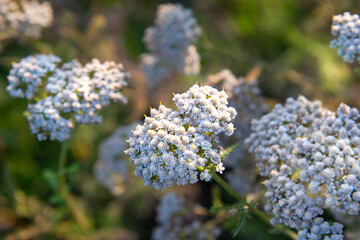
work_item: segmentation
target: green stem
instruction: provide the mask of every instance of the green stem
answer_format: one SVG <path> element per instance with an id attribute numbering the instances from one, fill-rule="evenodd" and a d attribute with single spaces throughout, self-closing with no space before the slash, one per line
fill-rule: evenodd
<path id="1" fill-rule="evenodd" d="M 66 157 L 69 146 L 69 141 L 65 141 L 62 143 L 58 167 L 58 188 L 59 194 L 64 205 L 66 209 L 70 214 L 71 216 L 78 225 L 78 227 L 79 225 L 81 232 L 84 227 L 84 222 L 80 215 L 78 214 L 77 213 L 76 206 L 74 206 L 74 201 L 68 191 L 65 174 L 66 172 L 65 168 L 66 164 Z"/>
<path id="2" fill-rule="evenodd" d="M 295 232 L 288 228 L 284 225 L 281 224 L 276 226 L 280 232 L 292 239 L 297 240 L 297 235 Z M 273 227 L 274 227 L 271 223 L 267 215 L 262 212 L 256 208 L 250 208 L 250 211 L 260 219 L 264 222 Z"/>
<path id="3" fill-rule="evenodd" d="M 236 200 L 240 201 L 241 199 L 241 197 L 229 186 L 227 182 L 222 179 L 218 174 L 214 173 L 213 172 L 212 177 L 221 187 L 222 187 L 235 198 L 236 198 Z"/>
<path id="4" fill-rule="evenodd" d="M 10 198 L 12 203 L 15 203 L 15 199 L 14 199 L 16 188 L 15 184 L 12 177 L 9 167 L 6 161 L 6 158 L 4 158 L 0 151 L 0 161 L 3 160 L 2 165 L 3 174 L 5 182 L 10 194 L 9 195 Z"/>
<path id="5" fill-rule="evenodd" d="M 228 183 L 221 178 L 218 174 L 214 173 L 212 174 L 212 178 L 238 201 L 239 201 L 243 198 L 231 188 Z M 251 208 L 249 204 L 246 205 L 248 206 L 250 211 L 261 220 L 267 224 L 273 227 L 274 227 L 271 223 L 267 215 L 260 211 L 259 209 L 252 207 Z M 282 225 L 278 228 L 280 232 L 289 237 L 292 239 L 297 240 L 297 235 L 295 232 L 283 225 Z"/>
<path id="6" fill-rule="evenodd" d="M 69 147 L 69 143 L 68 141 L 64 141 L 62 144 L 61 149 L 59 161 L 58 166 L 58 186 L 59 194 L 64 202 L 67 198 L 67 192 L 65 175 L 65 171 L 66 159 L 67 151 Z"/>

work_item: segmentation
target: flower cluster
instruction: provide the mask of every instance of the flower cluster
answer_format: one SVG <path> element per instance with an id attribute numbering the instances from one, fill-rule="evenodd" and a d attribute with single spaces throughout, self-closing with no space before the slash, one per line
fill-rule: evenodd
<path id="1" fill-rule="evenodd" d="M 40 34 L 42 28 L 47 27 L 52 23 L 53 17 L 53 12 L 51 7 L 48 2 L 40 3 L 36 1 L 22 0 L 18 1 L 10 0 L 0 0 L 0 33 L 5 34 L 5 37 L 10 38 L 22 37 L 23 36 L 39 38 Z"/>
<path id="2" fill-rule="evenodd" d="M 131 133 L 131 129 L 133 129 L 139 124 L 136 122 L 128 126 L 121 126 L 117 128 L 113 134 L 102 142 L 99 149 L 99 153 L 98 160 L 94 168 L 94 172 L 97 179 L 115 195 L 121 195 L 125 189 L 124 188 L 124 183 L 128 178 L 129 167 L 127 162 L 128 158 L 124 152 L 128 147 L 126 140 L 130 137 Z"/>
<path id="3" fill-rule="evenodd" d="M 225 69 L 213 75 L 209 75 L 206 84 L 213 86 L 219 89 L 224 89 L 229 98 L 229 105 L 237 110 L 237 116 L 234 123 L 236 130 L 232 137 L 228 138 L 221 137 L 221 142 L 227 147 L 232 145 L 240 141 L 243 142 L 250 134 L 250 124 L 252 119 L 260 117 L 268 111 L 268 108 L 263 99 L 256 79 L 247 79 L 243 77 L 237 78 L 233 75 L 231 71 Z M 227 171 L 225 176 L 232 188 L 240 194 L 248 192 L 255 177 L 255 168 L 252 157 L 248 152 L 245 146 L 242 143 L 242 146 L 235 149 L 230 153 L 224 162 L 225 166 L 231 168 L 231 171 Z"/>
<path id="4" fill-rule="evenodd" d="M 252 125 L 253 134 L 245 141 L 249 146 L 250 151 L 256 155 L 257 165 L 261 175 L 270 178 L 264 182 L 268 190 L 266 197 L 272 202 L 266 206 L 267 210 L 272 212 L 276 216 L 271 220 L 274 224 L 283 222 L 292 228 L 301 229 L 299 233 L 299 239 L 343 239 L 341 224 L 335 223 L 331 226 L 321 216 L 326 208 L 332 209 L 352 215 L 357 215 L 359 211 L 360 191 L 360 165 L 358 161 L 360 154 L 360 115 L 358 110 L 341 103 L 336 113 L 323 108 L 320 102 L 311 102 L 300 96 L 297 100 L 289 98 L 284 106 L 276 105 L 272 112 L 266 115 L 259 120 L 253 120 Z"/>
<path id="5" fill-rule="evenodd" d="M 200 70 L 200 57 L 195 46 L 193 45 L 197 40 L 201 32 L 196 20 L 193 18 L 191 9 L 186 9 L 180 4 L 163 4 L 158 6 L 157 15 L 155 22 L 155 26 L 148 28 L 145 33 L 144 41 L 151 54 L 145 54 L 141 56 L 142 68 L 152 86 L 154 86 L 163 79 L 173 73 L 178 73 L 188 75 L 197 75 Z"/>
<path id="6" fill-rule="evenodd" d="M 102 119 L 99 112 L 103 107 L 109 105 L 111 101 L 120 101 L 125 103 L 126 99 L 119 91 L 128 84 L 126 81 L 129 74 L 123 71 L 122 65 L 111 62 L 100 63 L 99 60 L 95 59 L 83 66 L 75 60 L 68 63 L 61 64 L 61 59 L 53 55 L 37 55 L 27 57 L 23 59 L 18 63 L 14 63 L 11 71 L 8 77 L 9 84 L 7 88 L 10 95 L 15 98 L 25 98 L 29 101 L 27 117 L 30 125 L 31 132 L 37 135 L 39 140 L 45 140 L 48 138 L 52 140 L 64 141 L 70 137 L 70 131 L 75 127 L 75 123 L 82 123 L 87 124 L 96 123 L 100 123 Z"/>
<path id="7" fill-rule="evenodd" d="M 320 102 L 311 102 L 302 96 L 297 99 L 289 98 L 284 106 L 277 104 L 272 111 L 258 120 L 254 119 L 251 124 L 252 133 L 249 138 L 246 139 L 246 144 L 248 144 L 250 152 L 255 153 L 257 166 L 261 176 L 269 176 L 270 170 L 278 170 L 279 164 L 283 162 L 287 163 L 291 161 L 291 156 L 296 159 L 293 153 L 293 150 L 295 146 L 295 139 L 304 137 L 308 135 L 320 126 L 322 117 L 325 112 Z"/>
<path id="8" fill-rule="evenodd" d="M 195 213 L 197 206 L 193 204 L 184 197 L 178 196 L 174 193 L 169 193 L 162 197 L 161 201 L 157 207 L 157 214 L 156 219 L 159 225 L 154 230 L 152 235 L 152 239 L 155 240 L 171 239 L 174 240 L 188 239 L 199 240 L 216 240 L 221 233 L 221 231 L 219 228 L 211 226 L 212 227 L 206 227 L 201 220 L 200 216 Z"/>
<path id="9" fill-rule="evenodd" d="M 142 54 L 141 57 L 142 70 L 147 77 L 148 80 L 152 87 L 154 87 L 158 85 L 162 80 L 171 75 L 171 71 L 159 58 L 152 54 Z"/>
<path id="10" fill-rule="evenodd" d="M 134 138 L 129 139 L 130 148 L 125 152 L 130 155 L 131 161 L 136 165 L 135 175 L 140 178 L 144 178 L 146 185 L 150 185 L 159 190 L 174 184 L 183 185 L 197 182 L 200 174 L 200 180 L 210 181 L 210 177 L 211 171 L 215 170 L 221 174 L 224 169 L 221 159 L 221 151 L 216 145 L 218 141 L 218 134 L 223 133 L 230 136 L 234 131 L 234 127 L 231 121 L 236 117 L 236 111 L 233 107 L 228 107 L 227 96 L 224 91 L 219 91 L 209 86 L 200 86 L 196 84 L 186 92 L 181 94 L 176 94 L 173 99 L 178 110 L 173 110 L 162 105 L 157 109 L 151 109 L 151 117 L 146 117 L 144 125 L 138 126 L 134 132 Z"/>
<path id="11" fill-rule="evenodd" d="M 338 38 L 331 41 L 330 48 L 338 48 L 338 55 L 343 57 L 344 61 L 352 63 L 356 57 L 360 63 L 360 56 L 359 58 L 360 50 L 360 17 L 356 14 L 352 15 L 348 12 L 343 13 L 345 14 L 340 14 L 333 17 L 333 21 L 331 29 L 331 34 Z"/>

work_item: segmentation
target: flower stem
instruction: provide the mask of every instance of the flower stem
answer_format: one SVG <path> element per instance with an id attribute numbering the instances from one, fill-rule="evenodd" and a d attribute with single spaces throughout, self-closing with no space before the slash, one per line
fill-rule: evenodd
<path id="1" fill-rule="evenodd" d="M 239 202 L 243 198 L 231 188 L 228 183 L 221 178 L 218 174 L 214 173 L 212 175 L 212 179 L 213 179 Z M 248 204 L 246 205 L 249 207 L 249 211 L 250 211 L 261 220 L 267 224 L 273 227 L 267 215 L 260 211 L 259 209 L 252 207 Z M 294 240 L 297 240 L 297 235 L 295 232 L 283 225 L 282 225 L 278 228 L 280 232 Z"/>
<path id="2" fill-rule="evenodd" d="M 69 142 L 68 141 L 64 141 L 62 144 L 61 149 L 60 156 L 58 164 L 58 186 L 59 194 L 61 197 L 63 199 L 61 200 L 66 202 L 68 192 L 67 191 L 65 175 L 65 173 L 66 157 L 69 146 Z"/>
<path id="3" fill-rule="evenodd" d="M 69 194 L 67 186 L 65 174 L 66 174 L 66 168 L 65 170 L 67 152 L 69 148 L 69 141 L 65 141 L 62 143 L 61 150 L 58 165 L 58 189 L 59 195 L 64 206 L 73 219 L 78 225 L 80 227 L 80 231 L 83 231 L 83 229 L 88 229 L 90 225 L 88 221 L 85 216 L 80 213 L 76 207 L 75 201 L 73 197 Z"/>
<path id="4" fill-rule="evenodd" d="M 213 172 L 212 177 L 221 187 L 222 187 L 235 198 L 239 201 L 240 199 L 241 201 L 241 197 L 229 186 L 227 182 L 222 179 L 218 174 L 214 173 Z"/>
<path id="5" fill-rule="evenodd" d="M 281 224 L 281 225 L 276 226 L 276 227 L 279 231 L 280 232 L 292 239 L 295 240 L 297 240 L 297 236 L 296 232 L 295 232 L 288 228 L 286 226 Z M 260 211 L 259 209 L 255 208 L 250 208 L 250 211 L 260 219 L 264 222 L 273 227 L 274 227 L 271 223 L 267 215 Z"/>

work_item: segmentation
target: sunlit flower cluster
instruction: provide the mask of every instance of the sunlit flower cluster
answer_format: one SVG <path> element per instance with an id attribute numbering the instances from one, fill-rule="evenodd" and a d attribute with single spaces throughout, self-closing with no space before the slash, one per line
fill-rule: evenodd
<path id="1" fill-rule="evenodd" d="M 217 227 L 204 225 L 202 220 L 203 216 L 195 214 L 196 208 L 201 207 L 192 203 L 185 198 L 174 193 L 169 193 L 162 197 L 158 206 L 157 207 L 157 214 L 156 219 L 159 225 L 154 230 L 152 236 L 152 240 L 161 240 L 165 239 L 178 240 L 185 240 L 189 239 L 198 240 L 214 240 L 218 238 L 222 231 Z"/>
<path id="2" fill-rule="evenodd" d="M 5 35 L 3 37 L 9 38 L 28 37 L 32 37 L 36 38 L 40 37 L 42 28 L 48 27 L 51 25 L 53 18 L 53 12 L 51 7 L 48 2 L 40 3 L 37 1 L 19 0 L 21 1 L 9 0 L 0 0 L 0 33 Z"/>
<path id="3" fill-rule="evenodd" d="M 334 48 L 338 48 L 337 52 L 339 56 L 343 57 L 344 61 L 352 63 L 356 58 L 360 63 L 360 17 L 356 14 L 352 15 L 348 12 L 344 12 L 346 13 L 333 16 L 333 21 L 331 29 L 331 33 L 337 38 L 331 41 L 330 47 Z"/>
<path id="4" fill-rule="evenodd" d="M 253 134 L 245 141 L 249 146 L 250 151 L 255 154 L 258 168 L 261 175 L 269 178 L 264 182 L 269 191 L 264 195 L 271 201 L 266 207 L 266 211 L 271 211 L 275 216 L 271 221 L 275 224 L 283 222 L 293 228 L 300 229 L 298 239 L 343 239 L 341 224 L 335 223 L 331 225 L 321 217 L 326 209 L 332 209 L 355 216 L 359 213 L 360 189 L 360 165 L 358 161 L 360 154 L 360 115 L 358 110 L 341 103 L 336 113 L 323 108 L 320 102 L 311 102 L 300 96 L 297 100 L 289 98 L 284 106 L 277 104 L 272 112 L 266 115 L 259 120 L 253 120 L 252 125 Z"/>
<path id="5" fill-rule="evenodd" d="M 171 75 L 171 73 L 178 73 L 186 75 L 197 75 L 200 70 L 200 57 L 195 46 L 193 45 L 197 40 L 201 32 L 196 20 L 193 18 L 191 9 L 186 9 L 180 4 L 163 4 L 158 6 L 157 14 L 154 26 L 148 28 L 145 33 L 144 41 L 151 54 L 144 54 L 141 58 L 143 70 L 147 77 L 151 86 L 154 86 L 163 79 Z"/>
<path id="6" fill-rule="evenodd" d="M 140 178 L 144 179 L 146 185 L 150 185 L 159 190 L 174 184 L 180 185 L 184 185 L 188 183 L 196 183 L 198 179 L 208 181 L 210 180 L 212 171 L 223 173 L 224 168 L 221 158 L 221 149 L 217 147 L 218 138 L 217 134 L 224 133 L 229 136 L 233 134 L 234 130 L 234 125 L 230 122 L 236 117 L 236 111 L 233 107 L 228 107 L 227 96 L 224 91 L 220 91 L 208 86 L 200 86 L 196 84 L 186 92 L 181 94 L 176 94 L 173 99 L 178 110 L 171 109 L 162 105 L 157 109 L 151 109 L 151 116 L 146 118 L 143 126 L 138 125 L 134 133 L 134 137 L 129 140 L 130 147 L 126 152 L 130 155 L 131 161 L 136 165 L 135 175 Z"/>
<path id="7" fill-rule="evenodd" d="M 139 124 L 136 122 L 128 126 L 121 126 L 117 128 L 113 134 L 102 142 L 99 148 L 99 153 L 98 160 L 95 166 L 94 171 L 96 178 L 115 195 L 119 195 L 123 193 L 125 189 L 125 182 L 128 178 L 129 173 L 128 158 L 124 152 L 128 148 L 128 144 L 126 141 L 130 136 L 132 134 L 131 130 L 135 128 Z"/>
<path id="8" fill-rule="evenodd" d="M 25 98 L 29 101 L 28 106 L 28 111 L 26 115 L 30 125 L 31 133 L 36 134 L 39 140 L 44 140 L 48 139 L 53 140 L 63 141 L 70 138 L 70 131 L 79 123 L 89 124 L 94 123 L 100 123 L 103 119 L 98 113 L 103 107 L 109 105 L 111 101 L 118 101 L 126 103 L 126 98 L 121 94 L 120 90 L 127 86 L 127 79 L 129 74 L 123 71 L 122 65 L 114 62 L 108 62 L 100 63 L 100 60 L 95 59 L 83 66 L 75 60 L 63 64 L 59 58 L 53 55 L 36 55 L 24 58 L 18 63 L 14 63 L 11 71 L 8 77 L 9 84 L 7 88 L 10 95 L 15 98 Z"/>
<path id="9" fill-rule="evenodd" d="M 213 86 L 219 89 L 224 89 L 229 98 L 228 100 L 230 106 L 236 108 L 237 114 L 234 123 L 236 130 L 230 138 L 221 137 L 221 142 L 227 147 L 232 145 L 240 141 L 243 142 L 250 134 L 250 124 L 252 119 L 261 117 L 268 109 L 262 96 L 256 79 L 247 79 L 243 77 L 236 78 L 229 70 L 225 69 L 213 75 L 209 75 L 206 84 Z M 243 194 L 249 191 L 256 176 L 253 155 L 249 154 L 243 143 L 241 146 L 233 150 L 228 156 L 224 162 L 224 166 L 231 168 L 231 170 L 227 171 L 225 176 L 231 187 L 239 193 Z"/>

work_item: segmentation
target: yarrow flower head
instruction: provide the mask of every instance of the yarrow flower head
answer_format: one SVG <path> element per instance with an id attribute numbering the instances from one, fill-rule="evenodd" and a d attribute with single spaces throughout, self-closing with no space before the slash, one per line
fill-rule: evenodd
<path id="1" fill-rule="evenodd" d="M 36 38 L 40 37 L 41 29 L 45 27 L 49 27 L 53 20 L 53 12 L 51 7 L 48 2 L 40 3 L 37 1 L 19 0 L 21 1 L 7 0 L 0 0 L 0 33 L 5 34 L 5 37 L 9 38 L 28 37 L 32 37 Z"/>
<path id="2" fill-rule="evenodd" d="M 194 45 L 202 31 L 193 17 L 191 9 L 186 9 L 180 4 L 163 4 L 158 7 L 155 25 L 147 29 L 145 33 L 144 41 L 151 54 L 146 54 L 141 57 L 142 65 L 143 70 L 151 84 L 155 85 L 163 79 L 171 75 L 171 73 L 178 73 L 186 75 L 197 75 L 200 70 L 200 57 Z M 167 72 L 163 70 L 167 68 Z"/>
<path id="3" fill-rule="evenodd" d="M 8 77 L 9 84 L 7 88 L 10 95 L 15 98 L 26 98 L 29 102 L 27 116 L 30 126 L 31 132 L 37 135 L 39 140 L 44 140 L 48 139 L 53 140 L 63 141 L 70 138 L 70 131 L 74 128 L 77 123 L 91 124 L 92 123 L 100 123 L 102 119 L 99 112 L 103 107 L 109 105 L 111 101 L 118 101 L 126 103 L 126 99 L 119 91 L 127 85 L 128 73 L 124 72 L 122 65 L 111 62 L 100 63 L 99 60 L 95 59 L 83 66 L 75 60 L 68 63 L 62 63 L 58 57 L 51 55 L 40 55 L 30 56 L 23 59 L 18 63 L 14 63 L 11 71 Z"/>
<path id="4" fill-rule="evenodd" d="M 309 102 L 306 98 L 301 96 L 296 100 L 292 98 L 287 99 L 285 106 L 277 104 L 272 111 L 258 120 L 254 119 L 251 124 L 252 134 L 246 140 L 246 144 L 248 144 L 250 152 L 255 153 L 257 167 L 261 176 L 269 176 L 271 170 L 277 170 L 279 167 L 279 162 L 286 161 L 287 164 L 291 164 L 290 160 L 292 160 L 293 152 L 295 145 L 295 140 L 298 136 L 300 138 L 306 136 L 312 132 L 314 128 L 318 128 L 321 123 L 321 118 L 325 112 L 320 102 Z"/>
<path id="5" fill-rule="evenodd" d="M 127 126 L 121 126 L 117 128 L 113 134 L 102 142 L 99 148 L 99 154 L 97 163 L 95 164 L 94 171 L 95 175 L 99 182 L 109 189 L 114 195 L 120 195 L 124 192 L 125 188 L 124 184 L 127 180 L 129 176 L 128 156 L 124 152 L 128 147 L 128 143 L 125 141 L 131 136 L 131 129 L 134 129 L 138 124 L 137 122 Z"/>
<path id="6" fill-rule="evenodd" d="M 210 180 L 212 171 L 216 171 L 222 173 L 224 169 L 221 159 L 221 150 L 217 147 L 218 138 L 218 134 L 224 133 L 230 136 L 234 131 L 234 127 L 231 121 L 236 117 L 236 111 L 233 107 L 228 107 L 227 96 L 224 91 L 220 91 L 208 86 L 200 86 L 196 84 L 186 92 L 181 94 L 176 94 L 173 99 L 178 110 L 173 110 L 162 105 L 157 109 L 151 109 L 151 117 L 146 117 L 143 126 L 138 125 L 134 133 L 134 137 L 129 139 L 130 148 L 125 152 L 130 156 L 131 162 L 136 165 L 135 175 L 140 178 L 144 178 L 145 184 L 161 190 L 168 186 L 172 186 L 173 184 L 182 185 L 189 183 L 196 183 L 198 179 L 208 181 Z"/>
<path id="7" fill-rule="evenodd" d="M 192 239 L 197 240 L 214 240 L 218 238 L 222 231 L 217 227 L 212 226 L 207 228 L 203 223 L 202 216 L 195 213 L 195 209 L 202 207 L 192 203 L 187 199 L 174 193 L 168 193 L 162 197 L 158 206 L 157 207 L 157 214 L 156 219 L 159 225 L 154 230 L 152 236 L 152 240 L 161 240 L 165 239 L 180 240 Z"/>
<path id="8" fill-rule="evenodd" d="M 331 33 L 337 38 L 332 40 L 330 46 L 332 48 L 338 48 L 337 52 L 339 56 L 343 57 L 344 61 L 351 63 L 353 62 L 355 58 L 360 62 L 360 17 L 356 14 L 352 15 L 348 12 L 343 13 L 345 14 L 340 14 L 333 17 L 333 21 L 331 29 Z"/>
<path id="9" fill-rule="evenodd" d="M 240 141 L 243 142 L 250 134 L 250 124 L 252 119 L 260 117 L 268 111 L 268 108 L 261 94 L 261 90 L 259 89 L 257 80 L 253 78 L 249 79 L 242 77 L 236 78 L 228 69 L 223 69 L 223 70 L 213 75 L 209 75 L 207 79 L 206 84 L 216 87 L 218 89 L 224 89 L 229 98 L 229 105 L 237 110 L 237 116 L 234 122 L 234 125 L 236 129 L 235 133 L 230 137 L 220 137 L 222 143 L 226 148 Z M 231 169 L 227 171 L 225 176 L 232 188 L 240 194 L 247 193 L 250 189 L 256 176 L 253 156 L 249 154 L 245 146 L 243 145 L 233 150 L 227 157 L 224 162 L 224 166 L 231 168 Z"/>
<path id="10" fill-rule="evenodd" d="M 254 131 L 246 141 L 250 147 L 250 151 L 255 153 L 260 174 L 270 179 L 265 181 L 265 186 L 269 189 L 265 196 L 272 202 L 266 206 L 267 210 L 272 212 L 275 216 L 272 221 L 274 224 L 283 222 L 293 228 L 300 229 L 298 239 L 343 239 L 341 224 L 335 223 L 331 225 L 321 217 L 326 208 L 353 215 L 359 214 L 359 195 L 360 182 L 358 178 L 360 171 L 360 165 L 358 161 L 360 154 L 360 115 L 357 109 L 341 104 L 336 113 L 323 108 L 320 102 L 311 102 L 300 96 L 297 100 L 288 99 L 285 106 L 277 105 L 272 112 L 257 120 L 252 121 L 252 130 Z"/>

